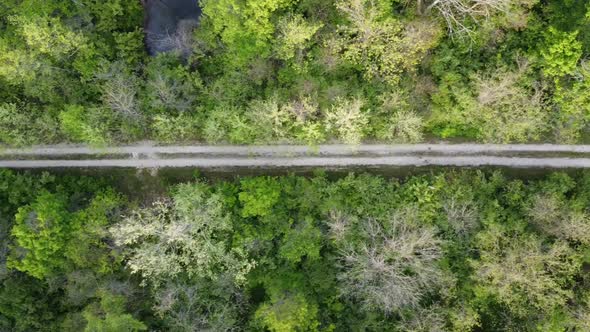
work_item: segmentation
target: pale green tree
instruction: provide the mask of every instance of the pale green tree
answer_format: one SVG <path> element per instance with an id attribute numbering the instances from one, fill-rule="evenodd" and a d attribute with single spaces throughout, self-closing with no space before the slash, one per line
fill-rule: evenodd
<path id="1" fill-rule="evenodd" d="M 437 25 L 425 20 L 417 20 L 405 25 L 391 14 L 392 10 L 390 2 L 381 0 L 350 0 L 337 2 L 337 8 L 348 18 L 349 24 L 339 26 L 339 35 L 332 44 L 335 53 L 340 54 L 345 60 L 362 69 L 365 78 L 382 80 L 390 84 L 396 84 L 404 72 L 411 72 L 428 50 L 436 45 L 440 34 L 440 30 Z"/>
<path id="2" fill-rule="evenodd" d="M 229 248 L 229 239 L 227 235 L 232 229 L 232 223 L 224 207 L 223 200 L 219 194 L 210 194 L 205 183 L 183 184 L 176 187 L 172 200 L 163 200 L 155 202 L 153 206 L 135 210 L 121 222 L 113 226 L 110 230 L 116 244 L 123 248 L 126 258 L 126 263 L 130 271 L 141 275 L 144 283 L 151 284 L 157 287 L 165 281 L 184 275 L 189 277 L 216 278 L 219 274 L 231 274 L 237 283 L 244 281 L 245 275 L 253 265 L 238 248 Z"/>
<path id="3" fill-rule="evenodd" d="M 389 122 L 386 126 L 384 131 L 379 137 L 395 142 L 412 143 L 420 142 L 423 138 L 424 123 L 422 118 L 414 112 L 402 110 L 391 115 Z"/>
<path id="4" fill-rule="evenodd" d="M 303 70 L 306 51 L 311 45 L 313 38 L 323 25 L 320 23 L 306 21 L 302 16 L 296 15 L 285 17 L 280 20 L 277 28 L 278 32 L 278 37 L 275 43 L 275 47 L 276 57 L 282 60 L 290 62 L 297 71 Z"/>
<path id="5" fill-rule="evenodd" d="M 543 243 L 542 239 L 532 234 L 512 237 L 496 225 L 486 231 L 477 235 L 480 258 L 470 262 L 475 271 L 474 279 L 478 296 L 492 295 L 508 308 L 513 315 L 523 318 L 531 317 L 533 313 L 540 315 L 550 314 L 555 310 L 565 307 L 567 302 L 573 298 L 573 292 L 569 286 L 575 275 L 579 272 L 581 265 L 580 257 L 563 241 L 558 240 L 548 246 Z"/>
<path id="6" fill-rule="evenodd" d="M 586 245 L 590 244 L 590 216 L 584 211 L 567 206 L 562 200 L 554 194 L 545 193 L 534 196 L 530 207 L 527 212 L 531 218 L 531 222 L 542 231 L 566 241 L 578 241 Z"/>
<path id="7" fill-rule="evenodd" d="M 489 74 L 481 74 L 475 77 L 475 88 L 477 92 L 476 103 L 472 104 L 475 108 L 470 108 L 467 115 L 469 121 L 475 121 L 480 132 L 481 139 L 488 142 L 498 142 L 502 143 L 513 142 L 523 142 L 538 139 L 547 128 L 546 124 L 549 117 L 549 111 L 545 104 L 542 86 L 538 83 L 530 87 L 524 85 L 529 67 L 527 60 L 522 59 L 518 65 L 518 69 L 510 71 L 510 70 L 499 69 Z"/>
<path id="8" fill-rule="evenodd" d="M 325 125 L 327 130 L 333 132 L 339 139 L 348 144 L 359 144 L 363 138 L 368 124 L 368 115 L 362 110 L 363 102 L 360 98 L 355 98 L 353 99 L 339 99 L 330 109 L 325 112 Z"/>

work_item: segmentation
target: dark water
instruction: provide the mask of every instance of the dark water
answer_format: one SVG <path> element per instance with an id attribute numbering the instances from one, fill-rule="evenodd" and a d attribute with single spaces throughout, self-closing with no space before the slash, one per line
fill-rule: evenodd
<path id="1" fill-rule="evenodd" d="M 185 47 L 182 33 L 188 32 L 182 30 L 190 30 L 197 25 L 201 15 L 201 10 L 198 4 L 198 0 L 145 0 L 145 8 L 146 18 L 145 22 L 146 44 L 150 55 L 154 55 L 158 53 L 165 52 Z"/>

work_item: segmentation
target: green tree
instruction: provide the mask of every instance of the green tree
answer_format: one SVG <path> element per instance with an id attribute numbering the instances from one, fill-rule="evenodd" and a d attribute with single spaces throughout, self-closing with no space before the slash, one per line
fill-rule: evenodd
<path id="1" fill-rule="evenodd" d="M 122 208 L 124 201 L 121 195 L 117 194 L 111 188 L 104 188 L 93 197 L 85 208 L 72 214 L 72 224 L 76 226 L 69 235 L 69 240 L 65 248 L 64 256 L 78 269 L 88 269 L 96 272 L 100 274 L 107 274 L 111 273 L 118 268 L 116 257 L 111 254 L 111 250 L 105 241 L 109 236 L 107 228 L 118 216 Z"/>
<path id="2" fill-rule="evenodd" d="M 15 217 L 15 223 L 11 232 L 15 239 L 15 244 L 8 262 L 8 266 L 27 273 L 32 276 L 41 279 L 63 270 L 66 264 L 66 259 L 63 255 L 69 234 L 73 230 L 72 215 L 67 209 L 67 202 L 65 197 L 45 191 L 36 197 L 35 201 L 29 205 L 20 208 Z"/>
<path id="3" fill-rule="evenodd" d="M 583 62 L 576 71 L 578 75 L 577 79 L 570 83 L 561 83 L 557 85 L 556 90 L 553 97 L 559 109 L 557 119 L 559 122 L 557 128 L 557 141 L 567 143 L 573 143 L 579 140 L 582 134 L 584 129 L 590 120 L 590 96 L 586 93 L 590 88 L 590 69 L 587 62 Z"/>
<path id="4" fill-rule="evenodd" d="M 286 331 L 317 331 L 319 324 L 317 320 L 318 310 L 317 306 L 311 304 L 300 294 L 285 294 L 267 303 L 257 309 L 255 316 L 262 326 L 273 332 Z"/>
<path id="5" fill-rule="evenodd" d="M 514 316 L 531 320 L 560 311 L 573 296 L 571 285 L 575 276 L 579 271 L 581 262 L 579 257 L 565 242 L 557 241 L 545 249 L 541 239 L 533 235 L 524 235 L 512 238 L 503 233 L 500 226 L 494 226 L 488 231 L 478 234 L 478 246 L 481 256 L 479 260 L 472 261 L 472 265 L 475 270 L 474 279 L 476 283 L 476 296 L 483 298 L 487 296 L 493 296 L 508 308 Z"/>
<path id="6" fill-rule="evenodd" d="M 266 57 L 270 55 L 271 49 L 271 40 L 276 29 L 273 21 L 276 13 L 289 7 L 294 2 L 290 0 L 250 0 L 242 1 L 230 0 L 214 1 L 208 0 L 201 3 L 205 17 L 202 24 L 214 34 L 219 35 L 226 48 L 225 54 L 227 66 L 242 67 L 256 57 Z"/>
<path id="7" fill-rule="evenodd" d="M 49 112 L 42 112 L 34 107 L 23 105 L 19 105 L 12 103 L 0 103 L 0 141 L 10 145 L 21 146 L 25 146 L 43 142 L 44 143 L 50 143 L 54 141 L 59 137 L 57 121 Z"/>
<path id="8" fill-rule="evenodd" d="M 138 331 L 143 331 L 147 330 L 147 326 L 143 323 L 135 318 L 130 314 L 126 313 L 125 304 L 125 299 L 123 296 L 111 294 L 107 292 L 103 292 L 100 297 L 100 304 L 95 303 L 87 307 L 84 311 L 83 315 L 87 322 L 84 332 L 99 332 Z"/>
<path id="9" fill-rule="evenodd" d="M 104 145 L 114 142 L 118 138 L 123 138 L 117 134 L 119 123 L 117 115 L 104 108 L 93 106 L 86 107 L 79 105 L 66 105 L 64 110 L 60 112 L 59 116 L 61 129 L 72 141 L 79 142 L 86 142 L 95 145 Z"/>
<path id="10" fill-rule="evenodd" d="M 545 43 L 542 50 L 540 51 L 543 61 L 543 72 L 548 76 L 552 78 L 558 78 L 573 73 L 582 55 L 582 45 L 576 38 L 579 32 L 562 32 L 553 27 L 550 26 L 545 36 Z"/>
<path id="11" fill-rule="evenodd" d="M 0 328 L 9 331 L 31 331 L 50 330 L 57 319 L 55 309 L 58 305 L 57 301 L 58 295 L 52 292 L 39 281 L 34 278 L 21 274 L 15 273 L 1 281 L 0 292 Z"/>
<path id="12" fill-rule="evenodd" d="M 278 203 L 281 193 L 280 183 L 273 178 L 269 177 L 246 178 L 240 182 L 241 190 L 239 194 L 239 201 L 243 204 L 242 215 L 244 217 L 253 217 L 258 216 L 262 217 L 270 214 L 274 205 Z"/>
<path id="13" fill-rule="evenodd" d="M 292 263 L 299 263 L 304 257 L 311 260 L 316 260 L 320 258 L 321 240 L 321 232 L 319 228 L 315 227 L 311 218 L 306 218 L 301 222 L 296 223 L 284 236 L 279 250 L 279 256 Z"/>
<path id="14" fill-rule="evenodd" d="M 415 20 L 405 26 L 392 15 L 391 3 L 387 1 L 352 0 L 336 2 L 338 8 L 351 23 L 339 26 L 340 33 L 333 44 L 337 47 L 333 50 L 355 66 L 362 70 L 364 77 L 369 80 L 376 79 L 392 84 L 398 83 L 402 74 L 407 72 L 411 72 L 428 50 L 436 45 L 440 35 L 440 30 L 437 26 L 428 21 Z"/>

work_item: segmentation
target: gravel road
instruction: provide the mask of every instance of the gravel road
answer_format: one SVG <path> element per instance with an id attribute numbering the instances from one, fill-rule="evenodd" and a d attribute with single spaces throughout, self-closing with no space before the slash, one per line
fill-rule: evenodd
<path id="1" fill-rule="evenodd" d="M 266 168 L 305 167 L 338 167 L 431 166 L 457 166 L 462 167 L 495 166 L 523 168 L 590 168 L 590 145 L 496 145 L 474 144 L 363 145 L 356 146 L 338 145 L 323 145 L 316 147 L 289 145 L 263 146 L 155 146 L 148 144 L 133 146 L 95 148 L 80 146 L 48 146 L 23 149 L 8 149 L 0 150 L 0 167 L 9 168 L 127 167 L 134 168 L 189 167 L 207 168 L 240 167 Z"/>
<path id="2" fill-rule="evenodd" d="M 47 156 L 72 155 L 79 154 L 83 155 L 98 154 L 130 154 L 134 153 L 143 154 L 217 154 L 240 155 L 278 155 L 301 154 L 340 155 L 367 153 L 379 155 L 423 153 L 435 153 L 456 155 L 492 154 L 512 152 L 549 153 L 555 152 L 570 153 L 590 153 L 590 145 L 564 145 L 542 144 L 408 144 L 385 145 L 381 144 L 365 144 L 356 146 L 333 144 L 335 145 L 320 145 L 316 147 L 297 145 L 226 146 L 220 145 L 166 146 L 155 146 L 148 143 L 133 146 L 105 147 L 101 148 L 82 146 L 45 146 L 22 149 L 6 149 L 0 150 L 0 158 L 4 155 L 43 155 Z"/>

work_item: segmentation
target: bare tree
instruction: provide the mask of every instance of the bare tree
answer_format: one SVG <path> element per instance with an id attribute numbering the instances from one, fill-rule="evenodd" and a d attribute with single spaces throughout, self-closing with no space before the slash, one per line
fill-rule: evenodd
<path id="1" fill-rule="evenodd" d="M 399 328 L 400 331 L 411 332 L 440 332 L 447 331 L 445 324 L 445 320 L 440 307 L 429 307 L 427 308 L 419 308 L 408 315 L 402 315 L 401 322 Z"/>
<path id="2" fill-rule="evenodd" d="M 155 312 L 162 317 L 168 326 L 176 331 L 188 332 L 199 331 L 232 331 L 237 330 L 237 324 L 244 315 L 245 301 L 244 294 L 229 280 L 222 278 L 214 283 L 199 283 L 169 282 L 155 293 L 156 303 L 154 307 Z"/>
<path id="3" fill-rule="evenodd" d="M 555 195 L 547 194 L 540 194 L 534 197 L 531 207 L 528 210 L 528 214 L 531 218 L 531 222 L 541 230 L 549 234 L 564 240 L 577 241 L 586 244 L 590 244 L 590 216 L 584 212 L 571 209 L 558 199 Z"/>
<path id="4" fill-rule="evenodd" d="M 363 223 L 362 232 L 366 237 L 365 242 L 356 247 L 350 245 L 342 251 L 341 261 L 343 269 L 339 276 L 341 292 L 343 296 L 355 299 L 361 302 L 364 308 L 370 310 L 379 310 L 387 313 L 391 313 L 403 307 L 417 307 L 424 295 L 430 292 L 444 280 L 441 270 L 437 267 L 436 262 L 442 255 L 441 242 L 435 235 L 434 229 L 418 225 L 415 219 L 416 211 L 412 209 L 406 209 L 396 213 L 383 225 L 377 221 L 370 219 Z"/>
<path id="5" fill-rule="evenodd" d="M 435 10 L 445 21 L 450 33 L 470 32 L 469 28 L 464 25 L 465 18 L 471 18 L 476 21 L 482 19 L 488 19 L 493 13 L 498 12 L 507 13 L 510 9 L 513 0 L 436 0 L 432 1 L 424 0 L 417 0 L 417 9 L 420 14 L 427 14 Z"/>
<path id="6" fill-rule="evenodd" d="M 198 21 L 192 20 L 180 20 L 178 23 L 175 31 L 166 31 L 165 33 L 157 34 L 152 33 L 147 36 L 148 44 L 153 46 L 152 48 L 160 52 L 173 51 L 177 51 L 182 57 L 186 59 L 192 54 L 194 45 L 193 32 L 198 25 Z"/>
<path id="7" fill-rule="evenodd" d="M 348 232 L 351 225 L 350 217 L 346 216 L 345 214 L 341 212 L 336 210 L 332 210 L 329 214 L 327 223 L 328 227 L 328 233 L 330 238 L 337 242 L 340 242 L 344 240 Z"/>
<path id="8" fill-rule="evenodd" d="M 470 110 L 473 119 L 478 118 L 481 137 L 485 142 L 500 142 L 504 143 L 518 141 L 527 141 L 538 139 L 546 126 L 548 119 L 547 107 L 544 94 L 545 88 L 542 82 L 537 82 L 531 87 L 527 79 L 530 67 L 526 58 L 517 57 L 516 61 L 518 66 L 516 70 L 511 70 L 507 68 L 499 68 L 493 71 L 481 73 L 474 79 L 477 96 L 474 105 Z"/>
<path id="9" fill-rule="evenodd" d="M 151 71 L 149 78 L 146 83 L 146 88 L 149 98 L 150 106 L 155 109 L 165 109 L 174 110 L 180 112 L 185 112 L 191 110 L 196 99 L 196 90 L 189 80 L 185 77 L 175 77 L 163 72 L 155 71 Z"/>
<path id="10" fill-rule="evenodd" d="M 443 210 L 446 214 L 449 223 L 455 233 L 460 236 L 465 236 L 472 232 L 477 227 L 478 217 L 477 209 L 472 202 L 465 201 L 461 201 L 454 197 L 451 197 L 443 202 Z"/>
<path id="11" fill-rule="evenodd" d="M 138 90 L 138 83 L 137 78 L 127 70 L 122 62 L 114 62 L 105 73 L 99 74 L 96 77 L 101 83 L 102 100 L 105 105 L 117 113 L 130 117 L 140 117 L 137 94 Z"/>

